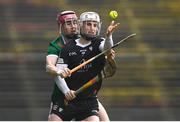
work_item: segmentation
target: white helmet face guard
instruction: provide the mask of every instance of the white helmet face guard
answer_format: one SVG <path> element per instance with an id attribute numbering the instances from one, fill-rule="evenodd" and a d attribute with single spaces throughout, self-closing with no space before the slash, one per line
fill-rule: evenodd
<path id="1" fill-rule="evenodd" d="M 99 35 L 99 33 L 100 27 L 99 29 L 100 25 L 99 27 L 100 23 L 99 22 L 93 21 L 83 21 L 82 23 L 83 25 L 81 27 L 81 32 L 86 35 L 90 37 L 95 37 Z M 86 28 L 90 25 L 96 27 L 92 30 L 95 32 L 87 32 L 90 30 Z"/>
<path id="2" fill-rule="evenodd" d="M 98 36 L 100 33 L 101 27 L 101 23 L 100 18 L 98 14 L 94 12 L 85 12 L 81 14 L 80 17 L 80 25 L 81 31 L 85 30 L 83 28 L 83 22 L 92 21 L 98 22 L 97 23 L 97 28 L 98 28 L 97 32 L 95 36 Z M 80 33 L 84 33 L 86 32 L 82 32 Z"/>

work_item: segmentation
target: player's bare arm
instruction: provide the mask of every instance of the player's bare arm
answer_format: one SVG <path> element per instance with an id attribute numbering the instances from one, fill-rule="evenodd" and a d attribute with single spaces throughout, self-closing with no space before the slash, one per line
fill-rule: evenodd
<path id="1" fill-rule="evenodd" d="M 54 56 L 52 56 L 48 55 L 47 57 L 46 55 L 46 72 L 53 74 L 57 74 L 55 75 L 59 74 L 56 72 L 58 71 L 56 65 L 55 67 L 58 57 Z"/>
<path id="2" fill-rule="evenodd" d="M 52 74 L 58 75 L 62 77 L 63 78 L 64 78 L 71 75 L 70 69 L 68 68 L 67 67 L 58 69 L 56 66 L 57 58 L 59 57 L 53 56 L 47 56 L 46 59 L 46 71 Z"/>

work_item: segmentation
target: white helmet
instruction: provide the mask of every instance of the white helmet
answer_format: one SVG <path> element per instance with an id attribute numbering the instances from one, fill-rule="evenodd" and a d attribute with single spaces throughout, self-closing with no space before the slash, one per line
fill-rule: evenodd
<path id="1" fill-rule="evenodd" d="M 83 22 L 86 21 L 93 21 L 97 22 L 98 28 L 97 35 L 96 33 L 95 37 L 99 35 L 101 28 L 101 23 L 99 15 L 95 12 L 85 12 L 81 14 L 80 17 L 80 27 L 81 31 L 80 29 L 81 33 L 82 36 L 88 36 L 83 32 L 82 31 L 84 29 L 81 29 L 83 26 Z M 85 38 L 89 40 L 93 38 L 90 37 L 89 38 Z"/>

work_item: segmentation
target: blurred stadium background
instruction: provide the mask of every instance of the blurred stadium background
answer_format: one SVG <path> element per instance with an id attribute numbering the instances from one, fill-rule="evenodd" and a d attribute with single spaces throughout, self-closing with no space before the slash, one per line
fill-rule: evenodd
<path id="1" fill-rule="evenodd" d="M 111 120 L 162 120 L 180 120 L 180 62 L 180 0 L 0 0 L 0 121 L 12 120 L 27 120 L 47 120 L 50 102 L 50 97 L 53 86 L 53 78 L 45 72 L 45 59 L 47 47 L 49 42 L 58 36 L 56 19 L 56 15 L 59 11 L 66 10 L 75 10 L 79 16 L 83 11 L 95 11 L 99 13 L 103 22 L 102 29 L 102 36 L 111 20 L 108 16 L 109 10 L 117 10 L 121 16 L 116 20 L 120 22 L 120 30 L 114 33 L 113 37 L 115 42 L 132 33 L 137 33 L 136 37 L 123 43 L 120 47 L 116 49 L 117 54 L 116 58 L 118 65 L 118 70 L 115 76 L 104 81 L 103 86 L 99 94 L 99 99 L 107 109 Z"/>

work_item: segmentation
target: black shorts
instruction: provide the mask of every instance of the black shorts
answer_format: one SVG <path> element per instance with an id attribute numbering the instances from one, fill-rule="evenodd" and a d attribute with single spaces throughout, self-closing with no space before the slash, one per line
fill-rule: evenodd
<path id="1" fill-rule="evenodd" d="M 74 100 L 70 102 L 66 105 L 65 104 L 64 100 L 60 100 L 56 101 L 52 100 L 51 108 L 50 110 L 50 114 L 54 114 L 58 115 L 61 119 L 65 121 L 69 121 L 73 119 L 77 120 L 75 121 L 80 121 L 85 119 L 90 116 L 94 116 L 92 115 L 98 116 L 99 107 L 98 104 L 97 98 L 91 98 L 83 100 L 78 100 L 74 99 Z"/>

